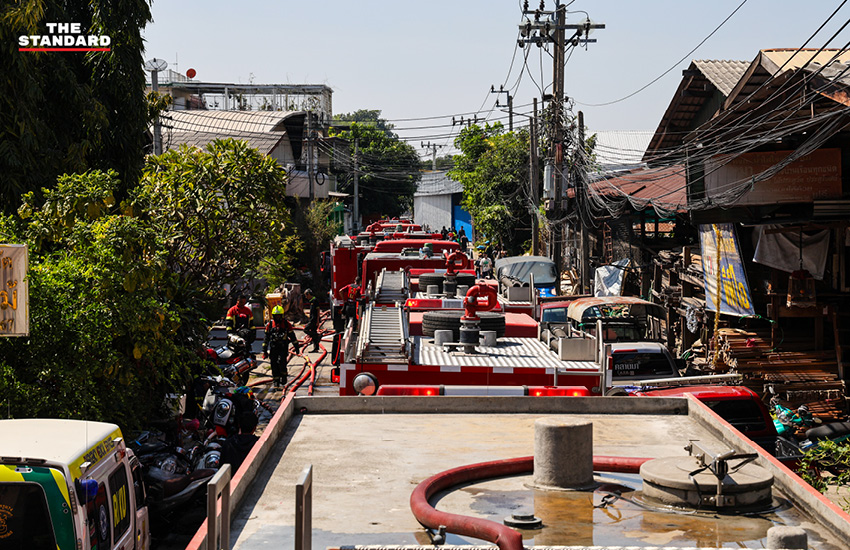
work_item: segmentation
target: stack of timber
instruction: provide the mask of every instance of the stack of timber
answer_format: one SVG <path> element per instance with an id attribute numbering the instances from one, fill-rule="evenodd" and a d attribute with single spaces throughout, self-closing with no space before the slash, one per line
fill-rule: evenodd
<path id="1" fill-rule="evenodd" d="M 769 330 L 746 330 L 721 327 L 718 332 L 718 359 L 715 365 L 715 372 L 734 372 L 744 376 L 744 385 L 760 394 L 765 394 L 771 386 L 782 402 L 792 408 L 806 403 L 813 414 L 827 421 L 846 418 L 847 407 L 843 381 L 839 380 L 837 359 L 834 350 L 824 351 L 809 351 L 802 349 L 808 342 L 784 341 L 782 352 L 771 348 Z"/>

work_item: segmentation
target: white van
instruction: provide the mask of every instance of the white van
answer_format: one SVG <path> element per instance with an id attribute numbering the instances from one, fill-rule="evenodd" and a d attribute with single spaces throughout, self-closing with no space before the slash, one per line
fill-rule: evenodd
<path id="1" fill-rule="evenodd" d="M 147 550 L 150 546 L 149 522 L 141 469 L 138 461 L 126 446 L 119 428 L 113 424 L 75 420 L 43 419 L 22 419 L 18 420 L 0 420 L 0 548 L 14 550 L 99 550 L 128 549 Z"/>

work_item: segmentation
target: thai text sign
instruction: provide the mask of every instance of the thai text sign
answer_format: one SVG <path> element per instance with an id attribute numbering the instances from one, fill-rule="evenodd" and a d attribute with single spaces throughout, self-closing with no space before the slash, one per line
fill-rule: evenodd
<path id="1" fill-rule="evenodd" d="M 748 286 L 733 225 L 729 223 L 700 225 L 700 238 L 703 272 L 705 284 L 706 310 L 717 311 L 718 287 L 720 287 L 719 298 L 720 313 L 740 316 L 753 315 L 754 311 Z M 718 259 L 720 276 L 718 277 Z"/>
<path id="2" fill-rule="evenodd" d="M 7 336 L 29 336 L 28 284 L 27 276 L 28 262 L 28 251 L 26 245 L 20 245 L 0 244 L 0 337 Z"/>
<path id="3" fill-rule="evenodd" d="M 838 198 L 842 197 L 841 166 L 841 154 L 838 148 L 816 150 L 784 167 L 770 178 L 750 184 L 752 188 L 737 201 L 735 205 L 759 205 L 768 204 L 810 202 L 814 200 Z M 786 159 L 791 151 L 747 153 L 738 156 L 722 155 L 713 157 L 706 162 L 706 172 L 705 179 L 706 195 L 710 198 L 718 197 L 726 192 L 747 185 L 755 177 Z"/>

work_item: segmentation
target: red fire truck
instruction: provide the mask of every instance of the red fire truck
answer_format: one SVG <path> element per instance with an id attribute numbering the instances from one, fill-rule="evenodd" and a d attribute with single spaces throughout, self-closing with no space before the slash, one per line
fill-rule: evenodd
<path id="1" fill-rule="evenodd" d="M 474 285 L 463 298 L 464 311 L 448 310 L 424 312 L 420 334 L 414 334 L 411 328 L 411 301 L 399 300 L 408 295 L 409 281 L 406 271 L 383 268 L 376 276 L 371 301 L 364 309 L 358 333 L 351 324 L 346 328 L 344 358 L 340 368 L 340 395 L 372 395 L 376 393 L 420 391 L 424 387 L 458 388 L 476 393 L 503 393 L 507 390 L 528 392 L 528 388 L 545 388 L 549 395 L 602 395 L 611 384 L 606 349 L 596 338 L 536 338 L 536 322 L 529 320 L 534 335 L 511 336 L 506 317 L 491 311 L 499 304 L 492 286 Z"/>

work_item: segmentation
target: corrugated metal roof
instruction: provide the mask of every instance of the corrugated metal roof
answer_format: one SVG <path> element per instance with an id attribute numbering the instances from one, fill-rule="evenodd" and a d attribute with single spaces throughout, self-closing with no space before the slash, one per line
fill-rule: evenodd
<path id="1" fill-rule="evenodd" d="M 594 152 L 601 171 L 606 172 L 641 167 L 644 153 L 652 138 L 654 132 L 650 131 L 600 131 L 594 133 L 596 137 L 596 146 Z"/>
<path id="2" fill-rule="evenodd" d="M 794 48 L 783 48 L 781 49 L 765 49 L 760 52 L 764 57 L 768 59 L 778 67 L 782 66 L 787 62 L 783 70 L 794 70 L 812 63 L 817 63 L 821 65 L 828 63 L 835 57 L 838 62 L 845 63 L 850 62 L 850 50 L 826 49 L 822 50 L 814 49 L 810 49 L 798 50 Z"/>
<path id="3" fill-rule="evenodd" d="M 474 354 L 467 354 L 460 352 L 444 352 L 442 346 L 435 346 L 432 339 L 416 336 L 414 362 L 419 365 L 426 365 L 456 367 L 531 368 L 540 368 L 564 370 L 597 371 L 598 367 L 593 361 L 563 361 L 541 341 L 535 338 L 500 338 L 498 347 L 475 346 L 482 353 Z"/>
<path id="4" fill-rule="evenodd" d="M 654 206 L 664 210 L 682 210 L 687 204 L 686 181 L 686 171 L 684 165 L 674 165 L 669 167 L 659 168 L 638 169 L 616 177 L 610 177 L 593 182 L 590 185 L 593 191 L 604 196 L 621 196 L 628 197 L 633 207 L 637 210 L 642 210 L 650 206 Z M 573 198 L 576 192 L 571 187 L 568 191 L 568 197 Z"/>
<path id="5" fill-rule="evenodd" d="M 463 187 L 461 183 L 449 179 L 446 171 L 428 171 L 421 173 L 421 178 L 414 196 L 422 196 L 441 195 L 459 193 L 463 192 Z"/>
<path id="6" fill-rule="evenodd" d="M 163 143 L 165 149 L 175 148 L 183 144 L 200 147 L 216 139 L 231 138 L 243 140 L 264 154 L 269 154 L 286 134 L 284 120 L 294 116 L 304 116 L 302 111 L 225 111 L 203 110 L 179 110 L 166 112 L 163 116 Z"/>

